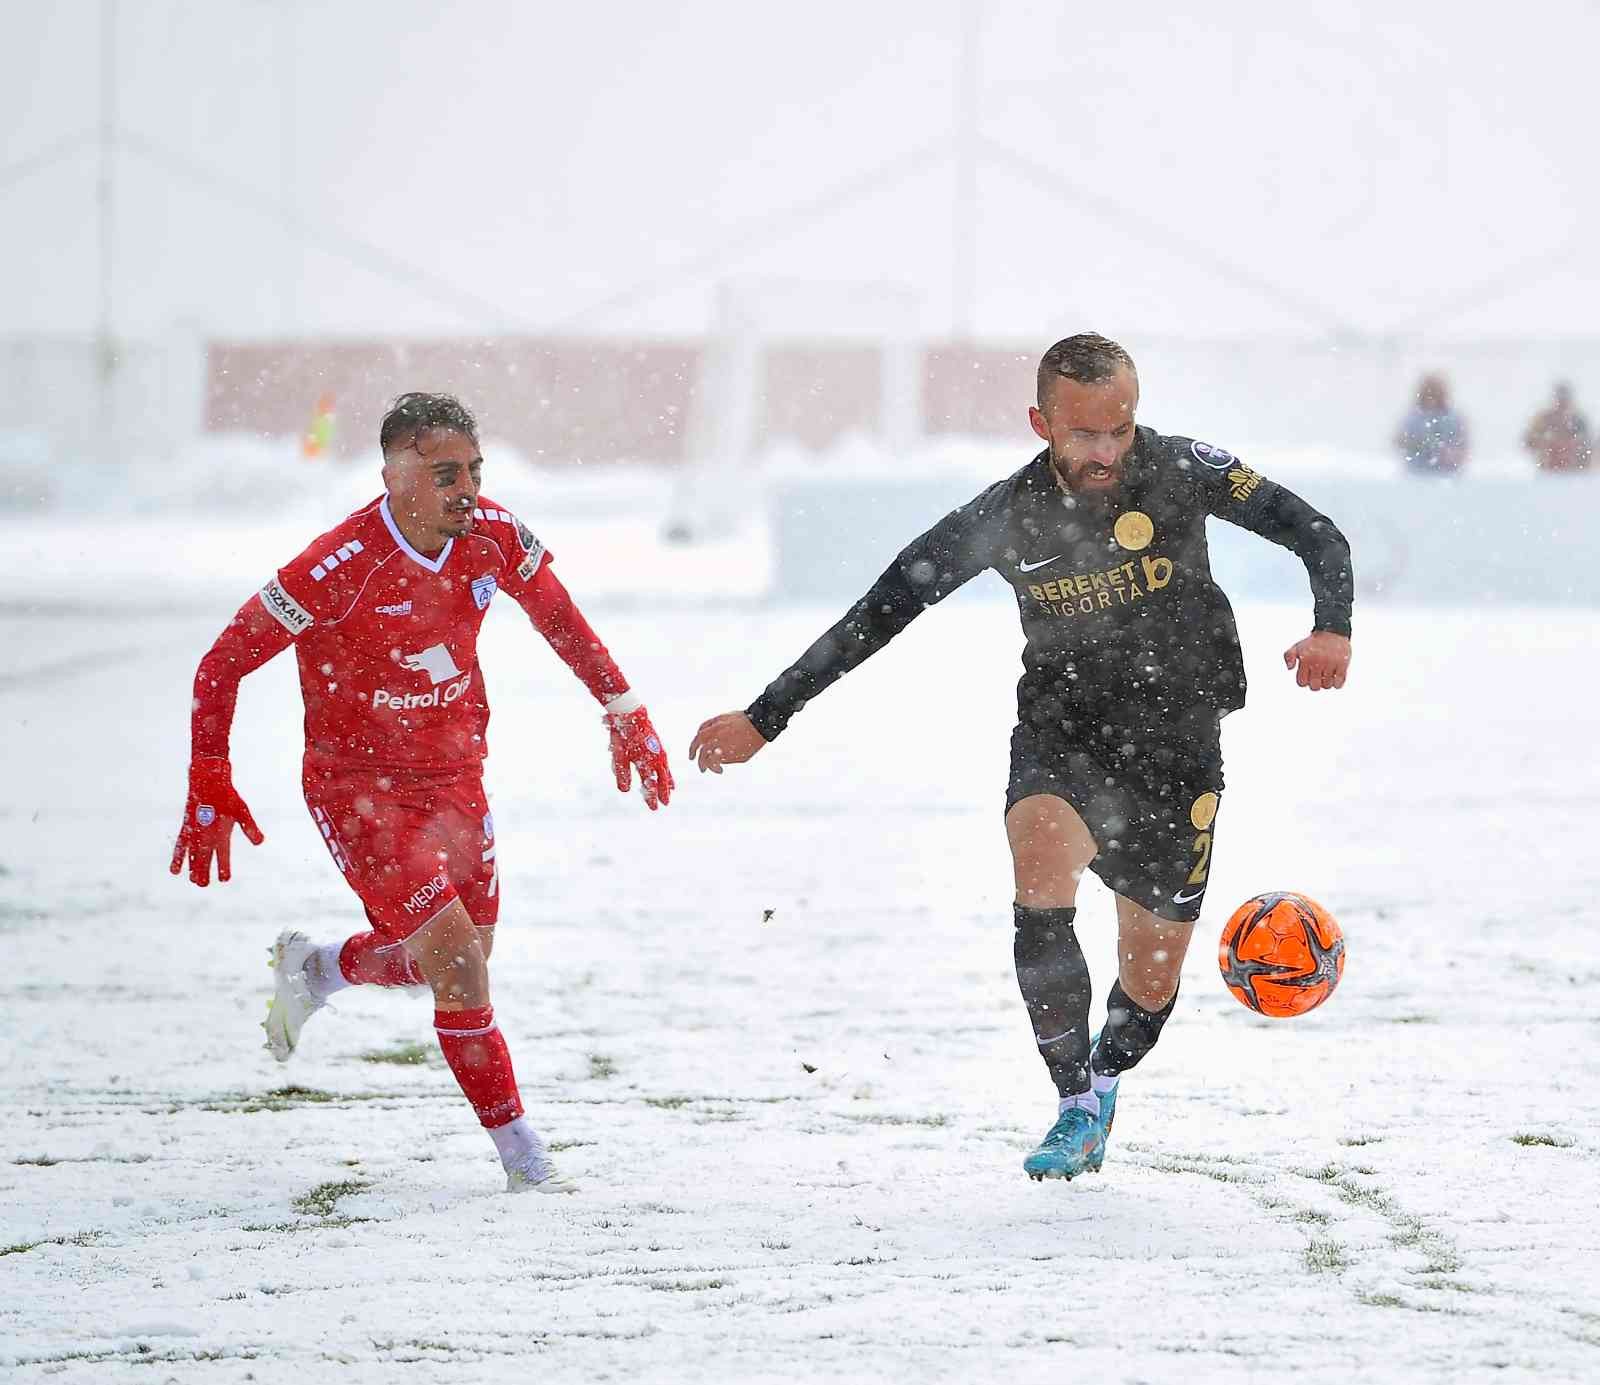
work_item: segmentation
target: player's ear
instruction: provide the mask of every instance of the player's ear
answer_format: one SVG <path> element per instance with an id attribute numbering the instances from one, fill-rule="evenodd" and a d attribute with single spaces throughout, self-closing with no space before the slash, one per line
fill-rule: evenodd
<path id="1" fill-rule="evenodd" d="M 1030 406 L 1028 412 L 1029 422 L 1034 432 L 1042 439 L 1049 443 L 1050 437 L 1046 420 L 1040 409 L 1034 406 Z"/>

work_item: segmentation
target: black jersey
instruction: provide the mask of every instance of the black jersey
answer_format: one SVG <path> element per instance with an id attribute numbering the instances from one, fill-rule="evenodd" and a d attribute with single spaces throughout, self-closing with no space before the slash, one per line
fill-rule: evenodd
<path id="1" fill-rule="evenodd" d="M 1330 519 L 1219 448 L 1139 427 L 1116 490 L 1082 495 L 1063 491 L 1046 452 L 944 518 L 905 548 L 866 594 L 746 710 L 757 730 L 770 741 L 808 701 L 888 642 L 922 612 L 987 568 L 998 572 L 1013 588 L 1025 637 L 1024 672 L 1018 687 L 1019 720 L 1066 730 L 1085 722 L 1151 730 L 1173 726 L 1195 708 L 1225 713 L 1244 704 L 1245 676 L 1233 612 L 1210 570 L 1204 521 L 1213 514 L 1291 549 L 1306 565 L 1314 600 L 1314 628 L 1349 635 L 1353 586 L 1348 543 Z"/>

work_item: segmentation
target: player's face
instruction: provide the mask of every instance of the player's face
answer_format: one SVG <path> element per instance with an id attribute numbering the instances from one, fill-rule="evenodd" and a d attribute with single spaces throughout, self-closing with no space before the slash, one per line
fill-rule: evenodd
<path id="1" fill-rule="evenodd" d="M 411 447 L 387 460 L 385 474 L 391 509 L 410 536 L 413 531 L 427 540 L 424 551 L 470 532 L 479 491 L 483 461 L 476 443 L 460 433 L 435 429 L 420 433 Z"/>
<path id="2" fill-rule="evenodd" d="M 1099 492 L 1113 490 L 1121 481 L 1125 460 L 1135 441 L 1135 413 L 1138 400 L 1138 380 L 1132 371 L 1123 367 L 1105 381 L 1087 384 L 1059 377 L 1051 385 L 1043 410 L 1030 407 L 1029 420 L 1036 434 L 1048 442 L 1052 461 L 1064 485 L 1073 492 Z"/>

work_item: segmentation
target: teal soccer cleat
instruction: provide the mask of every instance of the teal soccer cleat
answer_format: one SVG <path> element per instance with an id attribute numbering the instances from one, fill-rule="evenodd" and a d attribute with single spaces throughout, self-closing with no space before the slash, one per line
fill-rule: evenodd
<path id="1" fill-rule="evenodd" d="M 1097 1150 L 1086 1162 L 1087 1171 L 1099 1172 L 1103 1166 L 1106 1148 L 1113 1126 L 1120 1076 L 1108 1091 L 1099 1094 L 1099 1113 L 1098 1124 L 1101 1139 Z M 1091 1039 L 1090 1048 L 1092 1073 L 1092 1056 L 1097 1048 L 1100 1036 L 1097 1032 Z"/>
<path id="2" fill-rule="evenodd" d="M 1097 1168 L 1103 1156 L 1103 1141 L 1099 1122 L 1087 1109 L 1075 1106 L 1063 1111 L 1037 1149 L 1024 1160 L 1024 1170 L 1032 1179 L 1060 1178 L 1069 1180 L 1089 1168 Z"/>

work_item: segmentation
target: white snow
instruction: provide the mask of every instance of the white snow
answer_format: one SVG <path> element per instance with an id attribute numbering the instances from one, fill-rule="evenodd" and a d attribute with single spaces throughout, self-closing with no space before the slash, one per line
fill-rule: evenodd
<path id="1" fill-rule="evenodd" d="M 427 1001 L 390 992 L 345 992 L 307 1027 L 303 1054 L 280 1068 L 260 1048 L 268 943 L 286 921 L 331 940 L 362 921 L 297 798 L 298 698 L 287 659 L 246 681 L 235 728 L 236 777 L 268 840 L 236 847 L 234 883 L 200 892 L 165 873 L 183 794 L 190 678 L 200 652 L 263 575 L 341 513 L 335 503 L 239 529 L 208 516 L 8 518 L 0 615 L 6 775 L 0 822 L 0 1367 L 7 1380 L 470 1382 L 872 1379 L 935 1381 L 1586 1381 L 1600 1377 L 1600 1277 L 1593 1255 L 1600 1176 L 1596 795 L 1600 755 L 1592 613 L 1567 609 L 1359 610 L 1353 684 L 1341 695 L 1297 691 L 1278 660 L 1308 619 L 1300 604 L 1242 607 L 1252 705 L 1227 723 L 1228 771 L 1210 896 L 1167 1036 L 1125 1085 L 1105 1173 L 1066 1185 L 1028 1182 L 1019 1164 L 1055 1113 L 1011 971 L 1008 867 L 1000 816 L 1020 634 L 1005 602 L 958 603 L 932 613 L 810 709 L 751 765 L 702 778 L 681 757 L 699 719 L 746 702 L 837 613 L 763 605 L 762 556 L 739 544 L 712 559 L 661 547 L 644 501 L 619 528 L 571 503 L 535 523 L 677 754 L 678 797 L 658 816 L 613 790 L 596 709 L 510 606 L 492 612 L 483 654 L 495 710 L 489 763 L 506 904 L 493 963 L 495 997 L 530 1111 L 583 1191 L 571 1199 L 505 1197 L 492 1151 L 433 1049 Z M 1337 913 L 1350 944 L 1344 985 L 1324 1009 L 1294 1022 L 1253 1018 L 1220 985 L 1213 941 L 1233 903 L 1273 887 L 1309 892 Z M 1100 996 L 1112 977 L 1111 899 L 1092 883 L 1079 902 Z M 372 1062 L 417 1044 L 422 1063 Z"/>

